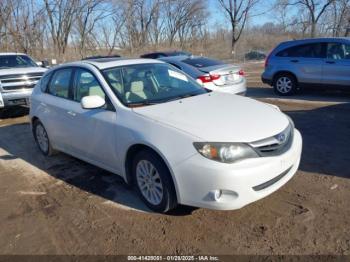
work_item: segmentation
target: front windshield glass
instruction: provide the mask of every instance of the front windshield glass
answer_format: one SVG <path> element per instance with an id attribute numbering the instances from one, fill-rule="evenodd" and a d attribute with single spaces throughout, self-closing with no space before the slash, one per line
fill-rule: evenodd
<path id="1" fill-rule="evenodd" d="M 200 86 L 197 82 L 173 66 L 163 63 L 155 64 L 145 64 L 131 65 L 103 70 L 104 76 L 114 92 L 123 103 L 130 106 L 135 105 L 141 105 L 161 103 L 187 97 L 206 93 L 207 91 Z"/>
<path id="2" fill-rule="evenodd" d="M 29 57 L 24 55 L 7 55 L 3 56 L 0 56 L 0 69 L 3 68 L 12 68 L 31 67 L 35 67 L 39 66 Z"/>

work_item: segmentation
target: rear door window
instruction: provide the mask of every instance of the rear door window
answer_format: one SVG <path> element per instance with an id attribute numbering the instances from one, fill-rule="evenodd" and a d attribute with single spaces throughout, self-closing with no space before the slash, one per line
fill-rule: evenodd
<path id="1" fill-rule="evenodd" d="M 70 95 L 69 88 L 70 90 L 70 85 L 72 73 L 72 69 L 70 68 L 66 68 L 68 69 L 61 69 L 56 71 L 53 76 L 48 89 L 48 93 L 52 94 L 52 95 L 68 99 Z"/>
<path id="2" fill-rule="evenodd" d="M 310 44 L 306 44 L 294 46 L 283 50 L 277 53 L 276 56 L 281 57 L 294 57 L 315 58 L 323 58 L 325 57 L 324 52 L 324 44 L 320 43 L 314 43 Z"/>
<path id="3" fill-rule="evenodd" d="M 183 62 L 189 65 L 193 66 L 197 68 L 202 68 L 214 66 L 225 64 L 222 62 L 217 60 L 206 58 L 201 57 L 199 58 L 188 58 L 182 61 Z"/>

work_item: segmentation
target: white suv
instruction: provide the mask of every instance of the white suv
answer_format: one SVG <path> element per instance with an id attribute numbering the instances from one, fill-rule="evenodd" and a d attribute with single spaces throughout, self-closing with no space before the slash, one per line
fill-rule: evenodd
<path id="1" fill-rule="evenodd" d="M 23 105 L 27 104 L 30 96 L 35 85 L 42 76 L 47 69 L 38 66 L 38 65 L 32 58 L 25 54 L 17 53 L 0 53 L 0 109 L 6 107 L 16 105 Z"/>
<path id="2" fill-rule="evenodd" d="M 240 208 L 272 193 L 286 183 L 295 173 L 298 168 L 302 146 L 302 138 L 290 119 L 273 106 L 240 96 L 206 91 L 193 79 L 176 68 L 164 62 L 147 59 L 96 59 L 64 64 L 48 71 L 37 85 L 31 97 L 31 106 L 30 115 L 34 137 L 41 151 L 46 155 L 50 155 L 56 150 L 62 151 L 119 175 L 123 177 L 127 183 L 133 183 L 145 203 L 154 211 L 165 212 L 180 204 L 224 210 Z"/>

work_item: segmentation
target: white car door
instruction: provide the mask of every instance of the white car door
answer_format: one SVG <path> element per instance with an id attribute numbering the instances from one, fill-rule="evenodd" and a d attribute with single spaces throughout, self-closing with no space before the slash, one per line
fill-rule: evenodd
<path id="1" fill-rule="evenodd" d="M 90 71 L 80 68 L 76 68 L 74 76 L 74 89 L 73 93 L 74 101 L 71 102 L 70 111 L 69 131 L 71 138 L 70 142 L 73 149 L 74 155 L 79 156 L 95 164 L 116 172 L 119 172 L 117 148 L 116 119 L 117 115 L 114 108 L 98 80 Z M 103 108 L 95 109 L 83 109 L 80 103 L 83 96 L 98 95 L 106 100 L 106 104 Z"/>
<path id="2" fill-rule="evenodd" d="M 73 75 L 72 68 L 63 68 L 54 72 L 47 88 L 46 92 L 42 94 L 42 98 L 39 106 L 41 107 L 41 114 L 40 118 L 48 132 L 52 144 L 58 149 L 69 153 L 71 150 L 70 138 L 68 122 L 70 121 L 70 114 L 69 116 L 72 95 L 71 88 L 71 82 Z"/>

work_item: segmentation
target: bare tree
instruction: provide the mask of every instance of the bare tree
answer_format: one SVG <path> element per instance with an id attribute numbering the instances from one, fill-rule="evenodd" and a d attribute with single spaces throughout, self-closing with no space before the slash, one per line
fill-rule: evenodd
<path id="1" fill-rule="evenodd" d="M 65 54 L 66 48 L 68 44 L 69 37 L 77 14 L 81 11 L 80 0 L 43 0 L 44 2 L 46 14 L 48 18 L 48 26 L 55 49 L 60 57 Z"/>
<path id="2" fill-rule="evenodd" d="M 166 0 L 164 4 L 166 21 L 166 26 L 167 36 L 170 46 L 172 46 L 174 42 L 176 35 L 178 35 L 182 43 L 184 42 L 184 38 L 187 33 L 193 26 L 195 27 L 203 24 L 204 15 L 204 10 L 206 10 L 206 2 L 201 0 Z"/>
<path id="3" fill-rule="evenodd" d="M 75 27 L 77 32 L 78 40 L 78 50 L 82 58 L 86 55 L 86 47 L 90 39 L 93 39 L 92 34 L 95 27 L 98 22 L 105 19 L 110 16 L 115 12 L 115 9 L 108 5 L 105 0 L 81 0 L 80 7 L 81 7 L 80 12 L 77 12 Z"/>
<path id="4" fill-rule="evenodd" d="M 309 19 L 306 21 L 302 21 L 308 23 L 310 27 L 310 37 L 314 37 L 316 36 L 317 26 L 320 19 L 333 2 L 337 1 L 335 0 L 283 0 L 279 0 L 280 4 L 285 7 L 290 6 L 297 7 L 300 11 L 305 10 L 306 10 L 308 15 L 307 19 Z"/>
<path id="5" fill-rule="evenodd" d="M 225 13 L 230 20 L 231 28 L 231 53 L 234 59 L 235 57 L 235 50 L 236 44 L 240 38 L 244 29 L 246 25 L 249 14 L 259 1 L 260 0 L 218 0 Z"/>

